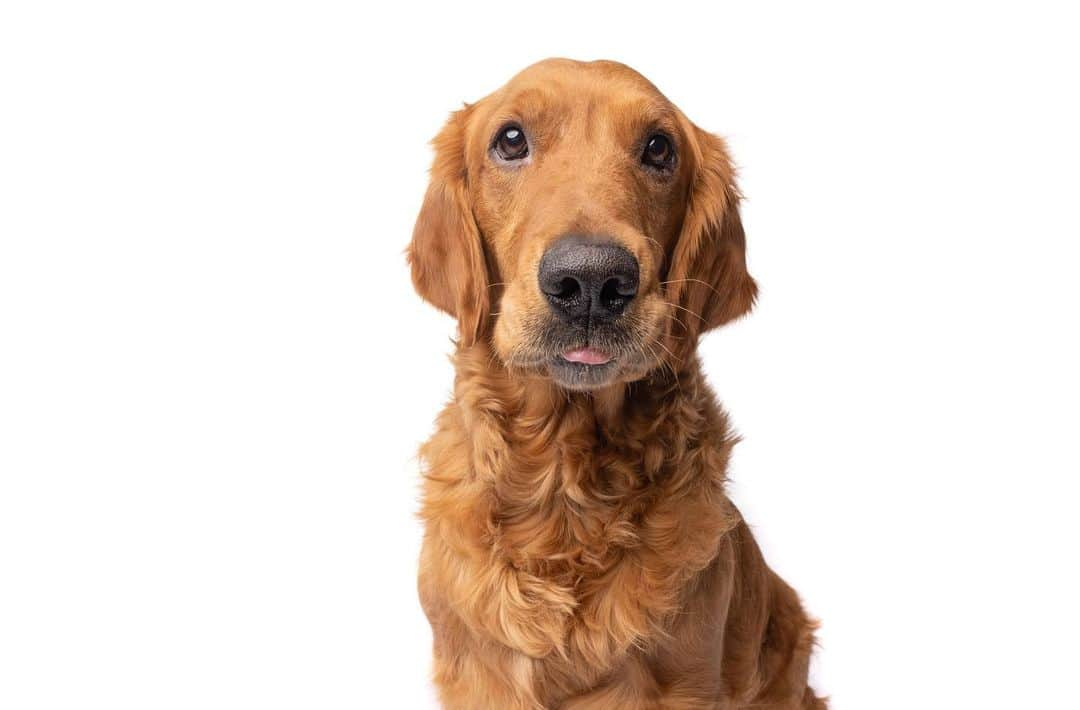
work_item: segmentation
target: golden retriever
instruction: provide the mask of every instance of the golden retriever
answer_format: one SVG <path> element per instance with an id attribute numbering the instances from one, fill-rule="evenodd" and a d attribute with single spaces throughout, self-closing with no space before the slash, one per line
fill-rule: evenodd
<path id="1" fill-rule="evenodd" d="M 425 465 L 421 516 L 425 524 L 418 593 L 434 634 L 434 679 L 443 705 L 453 709 L 825 708 L 806 683 L 814 629 L 794 591 L 766 566 L 747 526 L 725 493 L 725 474 L 736 438 L 703 377 L 695 350 L 700 334 L 749 312 L 757 289 L 746 268 L 738 189 L 725 142 L 695 126 L 648 81 L 621 63 L 556 60 L 533 64 L 488 97 L 455 112 L 434 141 L 436 157 L 408 253 L 414 285 L 423 298 L 458 319 L 454 393 L 420 455 Z"/>

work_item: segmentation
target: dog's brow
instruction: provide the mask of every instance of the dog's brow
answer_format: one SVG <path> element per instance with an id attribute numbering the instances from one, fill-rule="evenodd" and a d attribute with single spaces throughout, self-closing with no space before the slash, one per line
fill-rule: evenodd
<path id="1" fill-rule="evenodd" d="M 514 92 L 503 104 L 505 108 L 512 109 L 519 114 L 535 114 L 544 112 L 557 103 L 557 93 L 537 87 L 532 87 Z"/>

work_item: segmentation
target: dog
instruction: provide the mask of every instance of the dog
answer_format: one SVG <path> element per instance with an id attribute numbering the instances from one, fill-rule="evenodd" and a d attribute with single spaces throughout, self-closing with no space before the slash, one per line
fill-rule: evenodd
<path id="1" fill-rule="evenodd" d="M 827 705 L 807 686 L 814 627 L 793 590 L 766 566 L 749 529 L 725 493 L 725 474 L 736 438 L 705 380 L 695 350 L 700 335 L 749 312 L 758 290 L 747 269 L 735 171 L 723 140 L 696 127 L 643 76 L 618 62 L 551 59 L 532 65 L 496 92 L 453 113 L 434 141 L 435 159 L 407 255 L 415 288 L 424 299 L 457 319 L 454 394 L 420 453 L 424 468 L 421 517 L 425 526 L 417 590 L 434 638 L 434 680 L 443 707 L 455 709 L 823 709 Z"/>

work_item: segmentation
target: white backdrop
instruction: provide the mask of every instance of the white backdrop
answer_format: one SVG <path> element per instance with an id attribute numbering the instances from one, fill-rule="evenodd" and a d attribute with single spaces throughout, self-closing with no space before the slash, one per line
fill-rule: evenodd
<path id="1" fill-rule="evenodd" d="M 418 544 L 416 450 L 449 392 L 451 323 L 413 295 L 402 255 L 424 188 L 432 138 L 449 111 L 494 89 L 525 65 L 548 56 L 621 59 L 649 77 L 696 122 L 727 137 L 741 169 L 750 265 L 763 290 L 756 313 L 703 342 L 707 372 L 745 441 L 735 451 L 732 491 L 774 567 L 795 586 L 823 625 L 813 676 L 838 709 L 1076 707 L 1078 400 L 1078 135 L 1076 22 L 1049 4 L 849 3 L 619 4 L 573 3 L 457 5 L 221 2 L 60 4 L 6 1 L 0 8 L 0 700 L 2 708 L 429 708 L 435 703 L 428 682 L 430 635 L 413 591 Z"/>

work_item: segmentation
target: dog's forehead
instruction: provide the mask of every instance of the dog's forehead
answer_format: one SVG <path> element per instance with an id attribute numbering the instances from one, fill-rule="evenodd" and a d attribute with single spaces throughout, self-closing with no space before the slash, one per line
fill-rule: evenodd
<path id="1" fill-rule="evenodd" d="M 523 70 L 498 90 L 480 102 L 487 119 L 472 127 L 478 131 L 489 131 L 506 122 L 520 120 L 537 126 L 545 124 L 561 124 L 575 116 L 585 118 L 591 123 L 614 121 L 635 131 L 643 124 L 651 123 L 665 128 L 674 127 L 677 109 L 643 76 L 625 65 L 609 61 L 582 62 L 562 59 L 543 60 Z"/>
<path id="2" fill-rule="evenodd" d="M 635 70 L 621 63 L 607 60 L 602 60 L 587 62 L 558 58 L 544 60 L 525 68 L 507 82 L 506 88 L 524 85 L 545 83 L 552 84 L 587 86 L 599 83 L 605 86 L 618 89 L 635 89 L 645 94 L 659 95 L 659 92 L 651 82 Z"/>
<path id="3" fill-rule="evenodd" d="M 501 103 L 529 105 L 535 103 L 552 104 L 582 105 L 588 103 L 634 105 L 667 105 L 667 100 L 650 81 L 634 70 L 620 63 L 608 61 L 582 62 L 572 60 L 554 59 L 540 62 L 525 69 L 508 81 L 495 95 Z"/>

